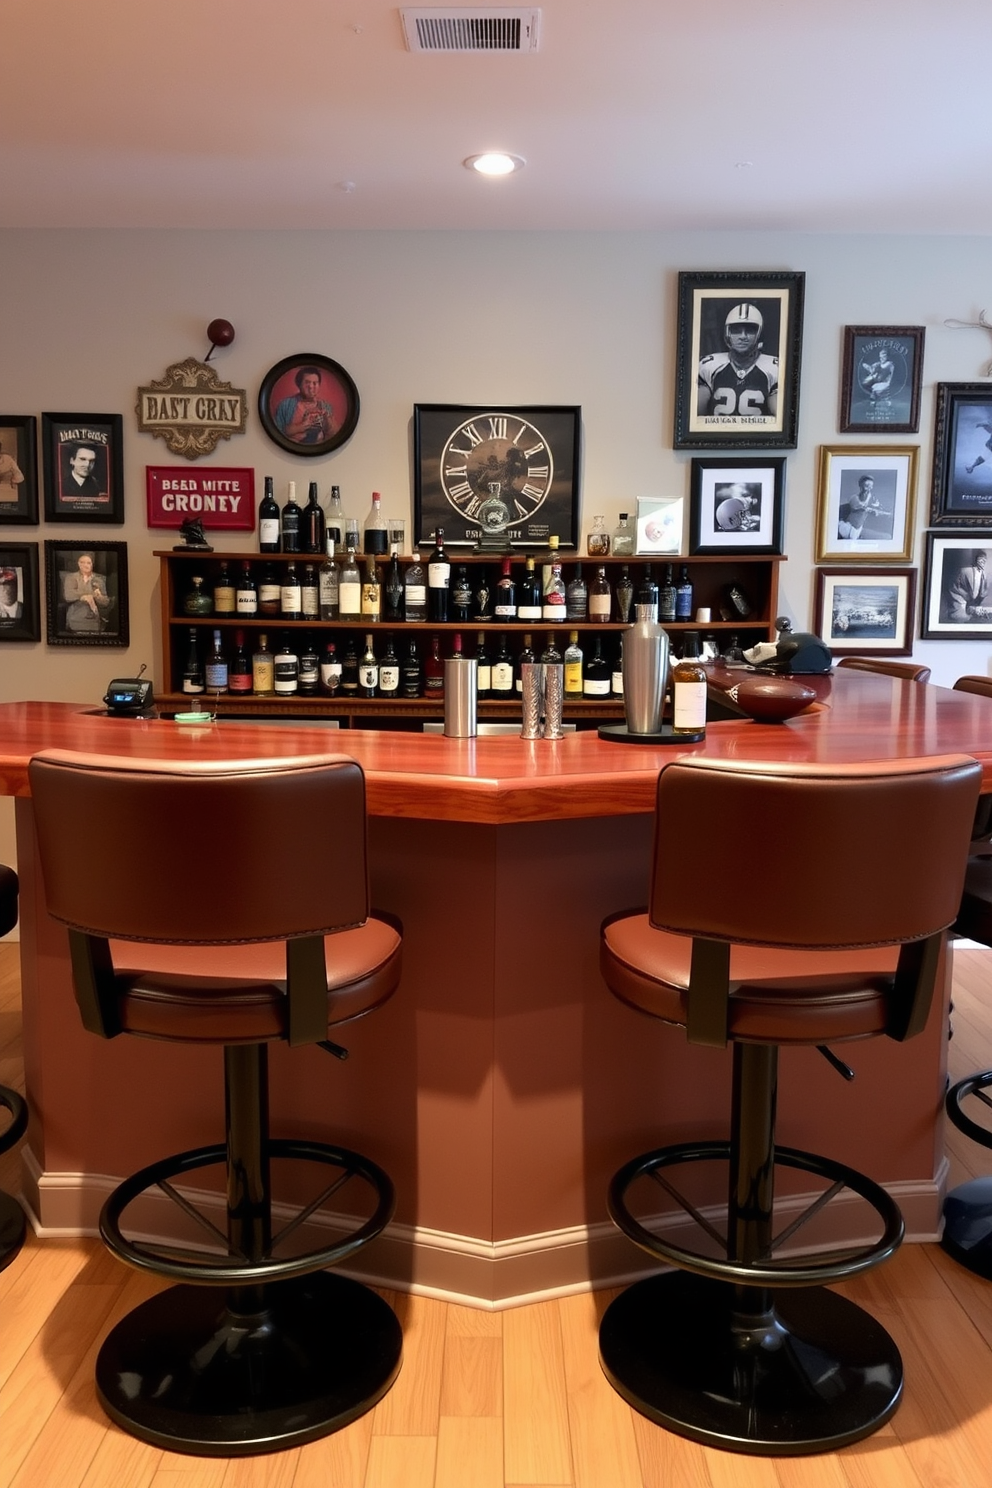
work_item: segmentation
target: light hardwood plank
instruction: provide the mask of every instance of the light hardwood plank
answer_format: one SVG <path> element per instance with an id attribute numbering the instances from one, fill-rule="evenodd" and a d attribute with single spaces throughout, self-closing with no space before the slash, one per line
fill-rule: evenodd
<path id="1" fill-rule="evenodd" d="M 293 1488 L 365 1488 L 372 1434 L 373 1413 L 368 1413 L 341 1430 L 301 1448 Z"/>
<path id="2" fill-rule="evenodd" d="M 227 1460 L 198 1457 L 162 1452 L 160 1465 L 152 1481 L 151 1488 L 221 1488 L 228 1464 Z"/>
<path id="3" fill-rule="evenodd" d="M 492 1417 L 471 1418 L 442 1416 L 439 1425 L 434 1488 L 504 1488 L 502 1422 Z"/>
<path id="4" fill-rule="evenodd" d="M 632 1410 L 632 1422 L 642 1475 L 644 1488 L 712 1488 L 705 1449 L 698 1444 L 665 1430 L 637 1412 Z"/>
<path id="5" fill-rule="evenodd" d="M 164 1453 L 117 1430 L 107 1431 L 94 1456 L 89 1469 L 82 1480 L 81 1488 L 153 1488 Z"/>
<path id="6" fill-rule="evenodd" d="M 222 1488 L 293 1488 L 300 1457 L 301 1448 L 293 1448 L 281 1452 L 257 1456 L 237 1458 L 229 1461 L 222 1483 Z"/>
<path id="7" fill-rule="evenodd" d="M 503 1405 L 502 1374 L 502 1340 L 498 1338 L 453 1336 L 449 1334 L 445 1340 L 440 1405 L 440 1417 L 502 1417 Z"/>
<path id="8" fill-rule="evenodd" d="M 558 1304 L 561 1320 L 575 1488 L 599 1488 L 608 1481 L 612 1488 L 643 1488 L 631 1411 L 607 1381 L 598 1360 L 598 1327 L 607 1302 L 607 1293 L 583 1294 L 561 1299 Z"/>
<path id="9" fill-rule="evenodd" d="M 436 1462 L 437 1440 L 435 1433 L 424 1437 L 384 1436 L 372 1436 L 365 1488 L 433 1488 Z"/>
<path id="10" fill-rule="evenodd" d="M 505 1471 L 507 1479 L 515 1483 L 573 1483 L 573 1472 L 569 1439 L 569 1419 L 559 1304 L 552 1301 L 507 1311 L 503 1316 L 504 1426 Z"/>
<path id="11" fill-rule="evenodd" d="M 420 1437 L 427 1436 L 436 1437 L 438 1428 L 445 1328 L 445 1305 L 430 1298 L 384 1292 L 383 1294 L 396 1311 L 403 1328 L 403 1363 L 397 1380 L 388 1394 L 374 1409 L 373 1436 L 390 1435 Z"/>

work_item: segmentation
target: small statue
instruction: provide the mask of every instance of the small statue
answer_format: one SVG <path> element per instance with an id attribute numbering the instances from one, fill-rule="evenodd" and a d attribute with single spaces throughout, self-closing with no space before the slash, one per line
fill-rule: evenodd
<path id="1" fill-rule="evenodd" d="M 206 540 L 201 520 L 194 518 L 187 518 L 181 523 L 180 534 L 184 543 L 174 545 L 174 551 L 196 550 L 201 551 L 213 551 L 212 547 Z"/>

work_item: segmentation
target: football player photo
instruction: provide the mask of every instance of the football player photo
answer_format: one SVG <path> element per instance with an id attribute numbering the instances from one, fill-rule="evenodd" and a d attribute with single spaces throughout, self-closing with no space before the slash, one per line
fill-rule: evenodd
<path id="1" fill-rule="evenodd" d="M 757 423 L 778 427 L 780 305 L 778 300 L 736 301 L 728 305 L 721 299 L 712 299 L 701 306 L 700 351 L 696 383 L 697 415 L 707 420 Z M 720 346 L 707 351 L 714 341 L 717 322 Z"/>

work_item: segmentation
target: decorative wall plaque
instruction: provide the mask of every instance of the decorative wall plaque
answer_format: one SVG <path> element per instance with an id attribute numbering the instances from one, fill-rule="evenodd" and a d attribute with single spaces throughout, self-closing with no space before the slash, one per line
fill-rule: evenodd
<path id="1" fill-rule="evenodd" d="M 193 460 L 213 452 L 220 439 L 245 432 L 247 417 L 247 393 L 218 380 L 215 370 L 193 358 L 168 366 L 164 378 L 138 390 L 139 400 L 136 409 L 139 430 L 164 439 L 172 452 Z"/>

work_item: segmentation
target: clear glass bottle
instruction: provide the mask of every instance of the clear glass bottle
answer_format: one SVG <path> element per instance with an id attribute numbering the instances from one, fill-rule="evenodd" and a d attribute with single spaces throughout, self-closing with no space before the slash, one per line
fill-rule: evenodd
<path id="1" fill-rule="evenodd" d="M 404 615 L 404 578 L 399 562 L 399 552 L 398 545 L 394 543 L 391 547 L 391 557 L 382 586 L 382 607 L 384 619 L 389 623 L 402 623 Z"/>
<path id="2" fill-rule="evenodd" d="M 205 689 L 205 678 L 203 664 L 200 656 L 198 636 L 196 629 L 191 627 L 189 633 L 188 651 L 182 679 L 182 690 L 184 694 L 202 694 Z"/>
<path id="3" fill-rule="evenodd" d="M 597 633 L 593 641 L 593 650 L 591 656 L 586 661 L 583 680 L 583 696 L 592 699 L 603 699 L 609 697 L 611 682 L 611 667 L 602 654 L 602 637 Z"/>
<path id="4" fill-rule="evenodd" d="M 258 510 L 259 551 L 264 552 L 278 552 L 280 548 L 280 514 L 278 505 L 274 497 L 274 484 L 273 477 L 267 475 L 264 479 L 264 494 Z"/>
<path id="5" fill-rule="evenodd" d="M 517 610 L 517 620 L 525 622 L 541 619 L 542 599 L 540 580 L 535 569 L 535 562 L 533 556 L 527 556 L 524 577 L 521 582 Z"/>
<path id="6" fill-rule="evenodd" d="M 555 559 L 551 565 L 551 574 L 544 592 L 542 602 L 542 619 L 546 622 L 564 623 L 566 616 L 566 591 L 561 572 L 561 562 Z"/>
<path id="7" fill-rule="evenodd" d="M 203 576 L 196 575 L 191 578 L 191 586 L 183 599 L 183 610 L 185 614 L 200 618 L 212 615 L 214 606 L 211 592 L 205 588 Z"/>
<path id="8" fill-rule="evenodd" d="M 610 536 L 606 529 L 605 515 L 594 515 L 592 521 L 592 526 L 587 536 L 587 552 L 590 557 L 605 557 L 609 555 L 610 549 Z"/>
<path id="9" fill-rule="evenodd" d="M 629 518 L 628 513 L 621 513 L 618 524 L 614 530 L 612 541 L 612 551 L 614 556 L 620 557 L 633 556 L 635 549 L 635 529 Z"/>
<path id="10" fill-rule="evenodd" d="M 578 643 L 578 631 L 572 630 L 569 636 L 569 644 L 564 653 L 564 691 L 566 698 L 582 697 L 583 688 L 583 652 Z"/>
<path id="11" fill-rule="evenodd" d="M 427 590 L 425 569 L 416 552 L 411 563 L 407 568 L 404 577 L 404 617 L 407 622 L 424 622 L 427 617 Z"/>
<path id="12" fill-rule="evenodd" d="M 230 693 L 247 694 L 252 691 L 252 663 L 245 644 L 245 632 L 239 628 L 235 633 L 235 651 L 230 663 L 228 685 Z"/>
<path id="13" fill-rule="evenodd" d="M 303 638 L 299 648 L 298 669 L 299 691 L 301 695 L 313 695 L 317 693 L 320 674 L 318 654 L 312 635 L 307 634 Z"/>
<path id="14" fill-rule="evenodd" d="M 276 696 L 287 697 L 296 695 L 299 687 L 299 657 L 288 637 L 284 637 L 283 642 L 274 657 L 274 689 Z"/>
<path id="15" fill-rule="evenodd" d="M 566 620 L 582 622 L 588 618 L 588 590 L 583 576 L 581 564 L 576 564 L 573 576 L 566 588 Z"/>
<path id="16" fill-rule="evenodd" d="M 372 698 L 376 696 L 378 690 L 379 668 L 373 645 L 373 637 L 370 633 L 365 635 L 365 650 L 359 664 L 359 694 L 366 698 Z"/>
<path id="17" fill-rule="evenodd" d="M 336 540 L 328 533 L 326 539 L 326 558 L 319 571 L 318 584 L 319 616 L 321 620 L 330 621 L 338 618 L 339 608 L 339 572 L 335 559 Z"/>
<path id="18" fill-rule="evenodd" d="M 238 581 L 236 592 L 236 613 L 240 618 L 249 619 L 257 617 L 259 600 L 258 589 L 249 563 L 245 561 L 242 565 L 242 571 Z"/>
<path id="19" fill-rule="evenodd" d="M 311 481 L 309 485 L 308 504 L 303 513 L 302 534 L 302 548 L 304 552 L 312 554 L 321 554 L 325 552 L 326 536 L 326 526 L 324 514 L 319 502 L 317 481 Z"/>
<path id="20" fill-rule="evenodd" d="M 268 647 L 268 634 L 260 633 L 257 648 L 252 657 L 252 692 L 258 696 L 271 696 L 274 692 L 274 658 Z"/>
<path id="21" fill-rule="evenodd" d="M 440 650 L 440 635 L 433 635 L 431 639 L 431 651 L 424 663 L 424 675 L 425 695 L 428 699 L 436 702 L 442 699 L 444 694 L 444 662 Z"/>
<path id="22" fill-rule="evenodd" d="M 362 581 L 353 550 L 348 548 L 346 560 L 340 571 L 339 578 L 339 616 L 341 620 L 358 620 L 361 615 L 362 593 Z"/>
<path id="23" fill-rule="evenodd" d="M 444 548 L 444 537 L 443 528 L 437 527 L 435 534 L 435 547 L 429 558 L 428 567 L 428 617 L 433 623 L 445 623 L 449 617 L 450 585 L 450 563 Z M 428 688 L 431 682 L 428 673 Z"/>
<path id="24" fill-rule="evenodd" d="M 319 599 L 319 586 L 317 570 L 314 564 L 306 563 L 304 569 L 301 584 L 301 608 L 302 618 L 316 620 L 320 615 Z"/>
<path id="25" fill-rule="evenodd" d="M 220 629 L 214 629 L 213 634 L 213 641 L 212 648 L 207 657 L 204 670 L 206 689 L 211 692 L 226 692 L 228 688 L 229 667 L 223 649 Z"/>
<path id="26" fill-rule="evenodd" d="M 400 668 L 399 661 L 395 648 L 392 633 L 387 633 L 385 640 L 385 647 L 379 667 L 379 676 L 378 683 L 380 696 L 384 698 L 395 698 L 399 696 L 400 682 Z"/>
<path id="27" fill-rule="evenodd" d="M 363 537 L 365 555 L 385 556 L 388 551 L 388 531 L 386 521 L 381 511 L 381 493 L 373 491 L 370 510 L 365 522 Z"/>
<path id="28" fill-rule="evenodd" d="M 472 619 L 473 593 L 467 566 L 458 564 L 451 584 L 450 605 L 451 618 L 456 621 L 468 622 Z"/>
<path id="29" fill-rule="evenodd" d="M 342 670 L 341 663 L 337 655 L 336 644 L 332 641 L 328 641 L 325 646 L 325 652 L 320 664 L 320 682 L 322 690 L 329 695 L 335 695 L 340 691 Z"/>
<path id="30" fill-rule="evenodd" d="M 491 682 L 492 695 L 494 699 L 512 697 L 514 690 L 514 672 L 512 656 L 510 652 L 506 633 L 501 633 L 499 637 L 492 665 Z"/>
<path id="31" fill-rule="evenodd" d="M 705 733 L 706 723 L 707 680 L 705 670 L 698 660 L 683 657 L 672 667 L 673 707 L 672 731 L 676 735 Z"/>
<path id="32" fill-rule="evenodd" d="M 622 564 L 620 576 L 615 587 L 616 606 L 618 619 L 625 624 L 630 622 L 634 595 L 634 586 L 629 573 L 629 568 L 627 564 Z"/>
<path id="33" fill-rule="evenodd" d="M 326 520 L 326 534 L 328 538 L 332 538 L 338 551 L 343 551 L 345 543 L 345 519 L 339 485 L 332 485 Z"/>
<path id="34" fill-rule="evenodd" d="M 361 591 L 361 617 L 366 622 L 378 623 L 381 617 L 382 587 L 374 557 L 368 555 L 366 572 Z"/>
<path id="35" fill-rule="evenodd" d="M 637 588 L 635 598 L 635 617 L 637 621 L 648 620 L 657 622 L 659 618 L 659 588 L 652 575 L 651 565 L 647 563 L 643 577 Z"/>
<path id="36" fill-rule="evenodd" d="M 224 561 L 220 565 L 219 572 L 215 580 L 213 588 L 213 606 L 215 615 L 231 616 L 236 613 L 236 592 L 233 580 L 230 575 L 228 562 Z"/>
<path id="37" fill-rule="evenodd" d="M 418 651 L 416 640 L 410 638 L 408 651 L 402 665 L 401 680 L 402 695 L 406 698 L 417 698 L 421 696 L 423 691 L 423 670 Z"/>
<path id="38" fill-rule="evenodd" d="M 284 553 L 300 553 L 302 549 L 302 534 L 303 512 L 296 500 L 296 482 L 291 480 L 288 484 L 288 498 L 281 514 L 281 548 Z"/>
<path id="39" fill-rule="evenodd" d="M 659 618 L 662 624 L 675 622 L 676 617 L 676 591 L 673 579 L 673 568 L 671 564 L 667 564 L 665 570 L 664 581 L 659 591 Z"/>
<path id="40" fill-rule="evenodd" d="M 681 565 L 679 580 L 676 590 L 676 621 L 691 621 L 693 614 L 693 586 L 690 579 L 687 565 Z"/>
<path id="41" fill-rule="evenodd" d="M 295 562 L 291 562 L 285 567 L 280 588 L 280 615 L 285 620 L 298 620 L 302 618 L 302 589 L 297 572 Z"/>
<path id="42" fill-rule="evenodd" d="M 596 623 L 608 623 L 611 617 L 612 599 L 610 586 L 604 565 L 599 565 L 589 588 L 588 605 L 589 621 Z"/>

